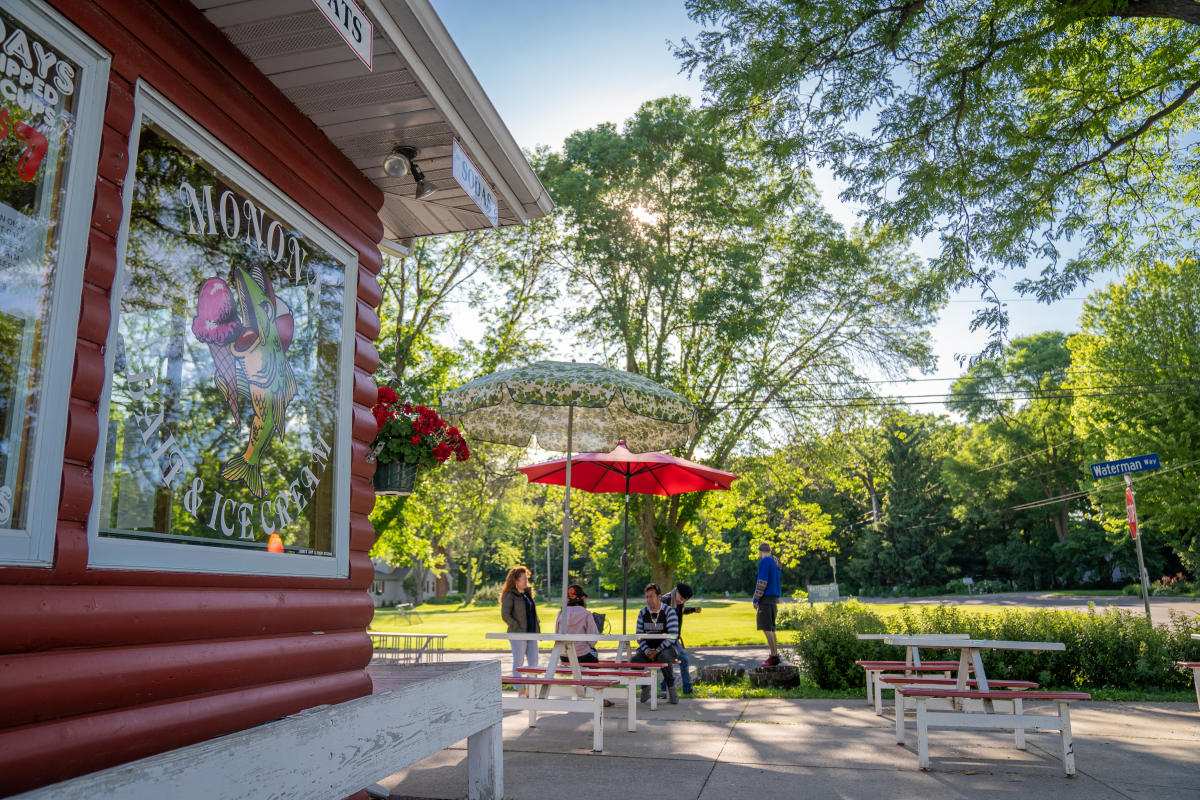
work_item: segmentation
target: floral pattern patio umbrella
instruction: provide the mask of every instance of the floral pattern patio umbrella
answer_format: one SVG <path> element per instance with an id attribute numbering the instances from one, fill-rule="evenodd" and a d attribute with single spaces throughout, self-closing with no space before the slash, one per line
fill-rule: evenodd
<path id="1" fill-rule="evenodd" d="M 565 607 L 568 576 L 571 477 L 570 462 L 572 451 L 611 451 L 622 439 L 633 452 L 674 448 L 685 444 L 695 431 L 695 411 L 690 402 L 676 393 L 640 375 L 586 363 L 543 361 L 479 377 L 441 396 L 441 414 L 476 439 L 526 447 L 535 439 L 542 449 L 567 453 L 564 506 L 562 603 Z"/>

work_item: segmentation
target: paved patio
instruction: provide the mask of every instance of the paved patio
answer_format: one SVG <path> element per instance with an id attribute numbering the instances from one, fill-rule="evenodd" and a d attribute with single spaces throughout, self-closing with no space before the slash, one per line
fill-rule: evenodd
<path id="1" fill-rule="evenodd" d="M 633 794 L 661 800 L 723 800 L 736 797 L 918 798 L 922 799 L 1052 797 L 1056 800 L 1098 800 L 1140 798 L 1200 800 L 1200 714 L 1193 703 L 1075 703 L 1072 715 L 1079 775 L 1071 780 L 1063 776 L 1057 734 L 1030 733 L 1026 752 L 1013 748 L 1011 734 L 943 730 L 931 732 L 932 771 L 918 770 L 914 731 L 906 748 L 895 745 L 891 716 L 878 717 L 860 700 L 684 700 L 677 706 L 664 705 L 640 715 L 638 733 L 624 732 L 621 704 L 606 713 L 605 753 L 590 753 L 590 715 L 576 714 L 540 714 L 538 728 L 526 728 L 524 714 L 508 713 L 504 726 L 506 796 L 518 800 L 608 800 Z M 383 781 L 395 798 L 458 798 L 467 795 L 465 741 Z"/>

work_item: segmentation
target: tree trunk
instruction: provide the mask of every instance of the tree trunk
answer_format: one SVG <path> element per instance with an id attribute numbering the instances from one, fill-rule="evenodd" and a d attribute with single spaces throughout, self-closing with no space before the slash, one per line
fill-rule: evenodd
<path id="1" fill-rule="evenodd" d="M 634 518 L 644 546 L 654 582 L 665 592 L 671 589 L 676 565 L 665 563 L 662 552 L 663 541 L 657 522 L 658 498 L 647 497 L 642 500 Z M 630 594 L 636 594 L 631 587 Z"/>
<path id="2" fill-rule="evenodd" d="M 1062 503 L 1055 514 L 1053 520 L 1057 536 L 1059 542 L 1066 542 L 1069 537 L 1069 503 Z"/>
<path id="3" fill-rule="evenodd" d="M 476 587 L 475 577 L 473 573 L 473 558 L 468 556 L 466 572 L 466 577 L 464 591 L 464 603 L 469 606 L 473 599 Z"/>

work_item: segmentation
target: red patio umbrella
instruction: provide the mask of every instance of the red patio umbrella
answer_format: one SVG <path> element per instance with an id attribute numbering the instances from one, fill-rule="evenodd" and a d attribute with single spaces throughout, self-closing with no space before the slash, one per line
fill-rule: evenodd
<path id="1" fill-rule="evenodd" d="M 571 487 L 594 493 L 625 493 L 622 601 L 622 633 L 626 633 L 629 497 L 630 493 L 665 495 L 673 495 L 695 491 L 728 490 L 737 475 L 660 452 L 632 453 L 622 442 L 609 453 L 580 453 L 571 458 Z M 565 486 L 568 459 L 557 459 L 518 468 L 532 482 Z"/>

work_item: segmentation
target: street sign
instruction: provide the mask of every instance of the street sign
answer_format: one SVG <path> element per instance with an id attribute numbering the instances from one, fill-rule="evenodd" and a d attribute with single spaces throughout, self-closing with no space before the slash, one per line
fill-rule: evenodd
<path id="1" fill-rule="evenodd" d="M 353 0 L 312 0 L 367 68 L 373 71 L 373 23 Z"/>
<path id="2" fill-rule="evenodd" d="M 1144 455 L 1110 461 L 1093 463 L 1090 467 L 1094 479 L 1156 469 L 1161 467 L 1157 452 Z"/>
<path id="3" fill-rule="evenodd" d="M 1126 504 L 1127 518 L 1131 533 L 1131 538 L 1138 539 L 1138 525 L 1135 501 L 1133 496 L 1132 489 L 1127 487 L 1126 490 Z"/>
<path id="4" fill-rule="evenodd" d="M 459 184 L 488 220 L 493 228 L 498 227 L 498 203 L 494 192 L 455 138 L 452 142 L 452 175 Z"/>

